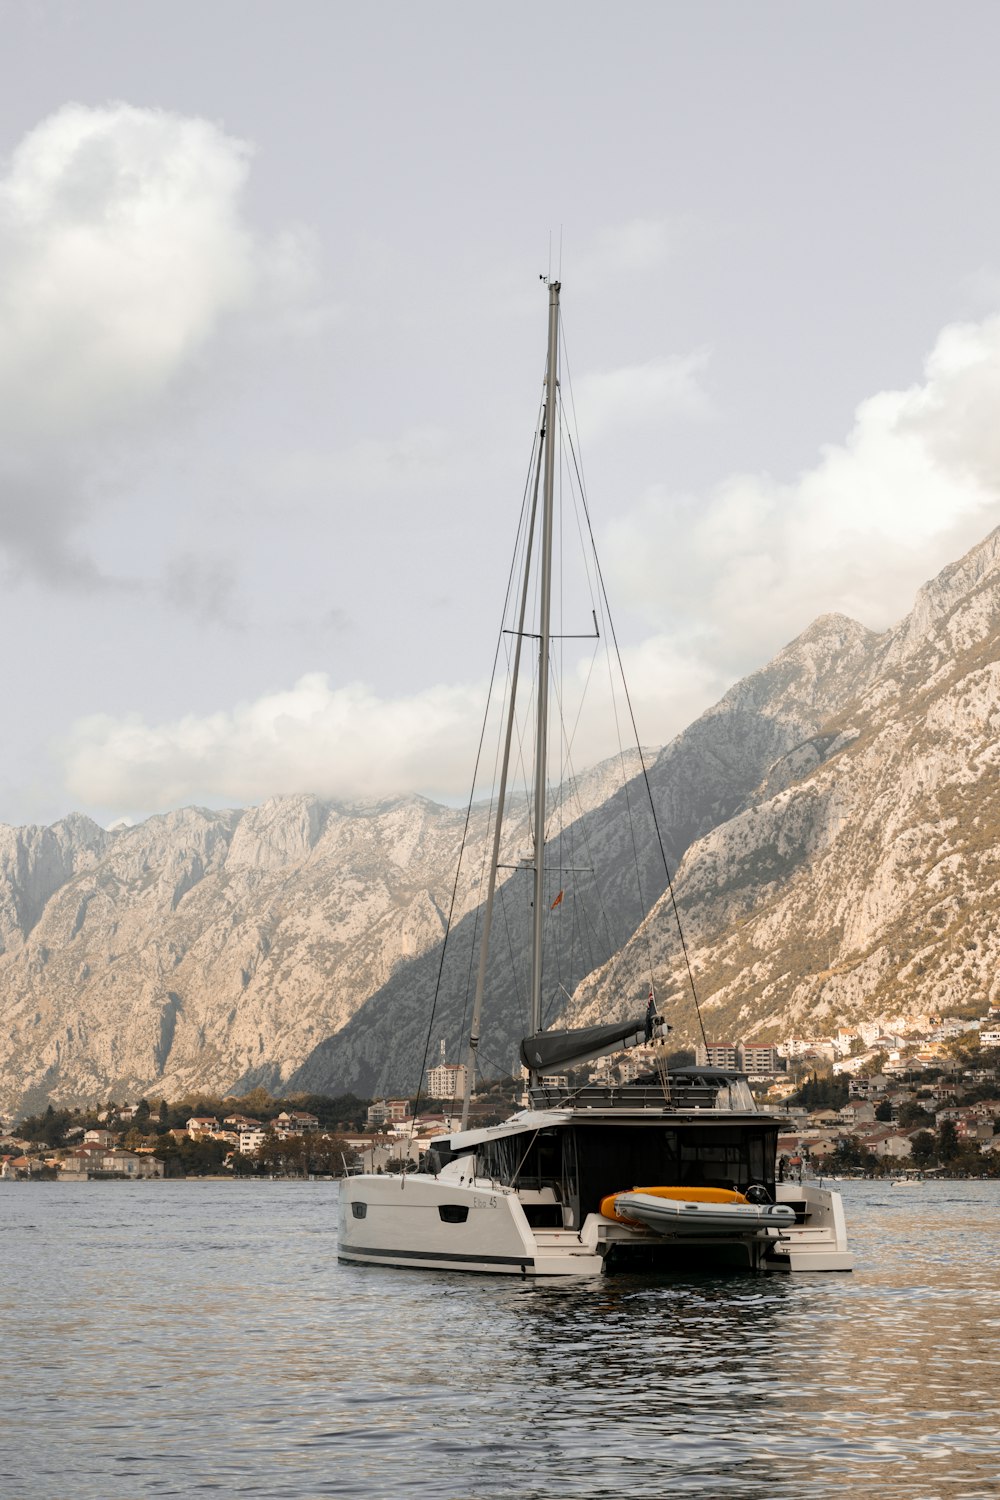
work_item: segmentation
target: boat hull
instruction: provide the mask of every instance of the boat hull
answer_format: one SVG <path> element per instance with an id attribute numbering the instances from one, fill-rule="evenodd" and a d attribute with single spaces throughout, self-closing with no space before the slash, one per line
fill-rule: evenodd
<path id="1" fill-rule="evenodd" d="M 525 1276 L 583 1276 L 601 1274 L 602 1257 L 595 1247 L 587 1246 L 579 1233 L 569 1230 L 531 1228 L 517 1193 L 488 1182 L 455 1182 L 417 1174 L 403 1177 L 369 1175 L 344 1178 L 341 1185 L 338 1257 L 343 1261 L 373 1265 Z"/>
<path id="2" fill-rule="evenodd" d="M 668 1235 L 589 1214 L 580 1229 L 532 1227 L 518 1192 L 483 1180 L 454 1180 L 414 1174 L 403 1177 L 371 1175 L 349 1177 L 341 1180 L 338 1258 L 347 1263 L 413 1269 L 533 1277 L 590 1277 L 619 1270 L 670 1271 L 676 1269 L 807 1271 L 850 1271 L 841 1198 L 829 1190 L 798 1186 L 782 1189 L 791 1211 L 778 1228 L 729 1225 L 726 1233 L 699 1223 L 700 1232 Z"/>
<path id="3" fill-rule="evenodd" d="M 853 1270 L 853 1258 L 848 1249 L 846 1223 L 841 1195 L 836 1191 L 813 1184 L 784 1183 L 776 1186 L 777 1200 L 794 1208 L 796 1219 L 794 1227 L 783 1233 L 768 1250 L 765 1265 L 769 1271 L 788 1272 L 848 1272 Z"/>

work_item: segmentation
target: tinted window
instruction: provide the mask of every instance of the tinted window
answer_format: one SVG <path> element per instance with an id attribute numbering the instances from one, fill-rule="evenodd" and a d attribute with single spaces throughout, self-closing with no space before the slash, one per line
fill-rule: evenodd
<path id="1" fill-rule="evenodd" d="M 464 1205 L 440 1205 L 438 1210 L 441 1220 L 447 1223 L 462 1223 L 467 1220 L 469 1211 L 468 1207 Z"/>
<path id="2" fill-rule="evenodd" d="M 357 1219 L 365 1219 L 367 1211 L 367 1203 L 355 1201 L 351 1204 L 353 1216 Z"/>

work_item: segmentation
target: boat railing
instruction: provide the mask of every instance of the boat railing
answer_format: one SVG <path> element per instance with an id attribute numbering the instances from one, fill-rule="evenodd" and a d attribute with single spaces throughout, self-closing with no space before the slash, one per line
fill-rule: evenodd
<path id="1" fill-rule="evenodd" d="M 719 1090 L 714 1080 L 671 1079 L 665 1090 L 662 1080 L 638 1081 L 627 1084 L 590 1084 L 579 1087 L 556 1085 L 536 1085 L 527 1090 L 531 1108 L 542 1110 L 571 1107 L 579 1109 L 595 1108 L 676 1109 L 711 1109 L 716 1108 Z"/>

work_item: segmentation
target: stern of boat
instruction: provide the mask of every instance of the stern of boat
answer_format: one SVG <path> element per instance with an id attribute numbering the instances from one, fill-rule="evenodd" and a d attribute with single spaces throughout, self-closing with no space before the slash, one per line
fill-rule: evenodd
<path id="1" fill-rule="evenodd" d="M 853 1258 L 848 1249 L 846 1225 L 842 1197 L 838 1192 L 815 1183 L 784 1182 L 776 1186 L 775 1201 L 792 1206 L 796 1216 L 794 1225 L 782 1231 L 769 1250 L 764 1263 L 768 1270 L 785 1272 L 816 1271 L 853 1271 Z"/>
<path id="2" fill-rule="evenodd" d="M 416 1269 L 449 1270 L 527 1276 L 594 1276 L 604 1268 L 601 1253 L 572 1228 L 532 1227 L 516 1192 L 484 1179 L 450 1177 L 442 1173 L 439 1177 L 411 1174 L 404 1176 L 357 1175 L 341 1179 L 340 1194 L 338 1259 L 348 1262 Z"/>

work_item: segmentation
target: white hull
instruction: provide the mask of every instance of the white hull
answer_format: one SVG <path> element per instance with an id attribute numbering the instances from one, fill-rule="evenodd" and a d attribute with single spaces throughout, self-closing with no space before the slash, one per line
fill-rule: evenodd
<path id="1" fill-rule="evenodd" d="M 601 1273 L 602 1257 L 574 1230 L 532 1229 L 516 1191 L 484 1181 L 455 1181 L 413 1174 L 406 1176 L 356 1176 L 343 1179 L 340 1192 L 339 1259 L 352 1262 L 413 1268 L 540 1276 L 587 1276 Z"/>
<path id="2" fill-rule="evenodd" d="M 617 1256 L 649 1253 L 648 1264 L 655 1265 L 674 1248 L 701 1253 L 732 1252 L 733 1263 L 744 1268 L 789 1271 L 851 1270 L 840 1194 L 810 1186 L 780 1185 L 779 1198 L 805 1205 L 806 1220 L 777 1228 L 741 1226 L 725 1235 L 717 1226 L 671 1238 L 589 1214 L 580 1228 L 532 1228 L 525 1211 L 546 1201 L 542 1194 L 520 1193 L 485 1180 L 451 1179 L 441 1176 L 354 1176 L 341 1180 L 338 1258 L 358 1264 L 538 1277 L 587 1277 L 601 1274 Z"/>
<path id="3" fill-rule="evenodd" d="M 777 1202 L 797 1206 L 797 1214 L 802 1216 L 793 1230 L 783 1232 L 778 1242 L 768 1254 L 767 1269 L 781 1271 L 852 1271 L 853 1259 L 848 1249 L 846 1225 L 842 1198 L 838 1192 L 809 1183 L 786 1183 L 776 1185 Z"/>

